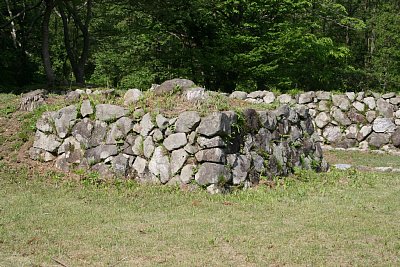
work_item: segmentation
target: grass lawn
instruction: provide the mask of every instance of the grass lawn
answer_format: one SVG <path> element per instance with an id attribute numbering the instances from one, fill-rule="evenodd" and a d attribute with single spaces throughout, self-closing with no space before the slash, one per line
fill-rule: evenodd
<path id="1" fill-rule="evenodd" d="M 387 167 L 400 168 L 400 156 L 387 154 L 380 154 L 368 152 L 350 151 L 325 151 L 324 154 L 325 159 L 332 164 L 344 163 L 356 166 L 381 167 Z"/>
<path id="2" fill-rule="evenodd" d="M 20 114 L 16 111 L 18 96 L 0 94 L 0 266 L 200 266 L 400 266 L 400 174 L 361 172 L 355 170 L 337 171 L 321 174 L 301 172 L 283 181 L 276 181 L 274 188 L 263 185 L 251 190 L 224 195 L 209 195 L 203 191 L 188 193 L 175 188 L 139 185 L 128 181 L 121 181 L 97 185 L 92 180 L 76 181 L 39 164 L 31 165 L 21 151 L 28 148 L 34 132 L 33 126 L 40 113 Z M 329 152 L 326 156 L 331 163 L 343 163 L 385 166 L 399 166 L 397 157 L 369 154 L 333 154 Z"/>
<path id="3" fill-rule="evenodd" d="M 61 266 L 56 260 L 67 266 L 230 266 L 280 266 L 284 265 L 339 266 L 394 266 L 400 264 L 400 176 L 394 175 L 357 172 L 353 170 L 344 172 L 336 171 L 325 174 L 301 173 L 279 186 L 272 189 L 263 186 L 249 191 L 220 196 L 211 196 L 203 192 L 187 193 L 171 188 L 140 186 L 133 183 L 112 184 L 97 186 L 65 181 L 56 173 L 39 176 L 30 174 L 22 168 L 17 171 L 2 164 L 0 178 L 0 266 Z"/>

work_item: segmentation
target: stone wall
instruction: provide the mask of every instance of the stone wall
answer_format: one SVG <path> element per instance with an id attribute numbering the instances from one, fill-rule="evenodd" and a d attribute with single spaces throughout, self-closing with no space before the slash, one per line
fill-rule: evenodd
<path id="1" fill-rule="evenodd" d="M 315 135 L 312 119 L 307 109 L 301 106 L 290 108 L 284 105 L 273 111 L 256 111 L 251 108 L 237 114 L 232 111 L 216 112 L 202 118 L 196 111 L 187 111 L 174 118 L 167 118 L 160 114 L 147 113 L 140 116 L 133 115 L 126 107 L 108 104 L 99 104 L 95 106 L 88 100 L 83 100 L 81 104 L 71 105 L 55 112 L 45 112 L 36 124 L 37 130 L 33 146 L 29 152 L 32 159 L 49 162 L 53 160 L 57 167 L 65 171 L 76 169 L 85 169 L 98 172 L 103 176 L 112 176 L 130 178 L 143 182 L 170 184 L 192 184 L 207 187 L 210 192 L 220 192 L 233 186 L 244 187 L 256 185 L 261 177 L 266 179 L 278 176 L 285 176 L 291 173 L 297 168 L 313 169 L 317 171 L 325 171 L 329 167 L 323 159 L 319 138 Z"/>
<path id="2" fill-rule="evenodd" d="M 264 91 L 253 92 L 249 94 L 237 91 L 232 93 L 229 97 L 240 99 L 254 103 L 263 103 L 270 104 L 275 103 L 293 105 L 303 105 L 309 109 L 309 112 L 313 119 L 316 131 L 325 145 L 338 148 L 358 148 L 363 150 L 374 149 L 380 149 L 388 151 L 395 150 L 400 147 L 400 96 L 394 93 L 388 93 L 384 94 L 360 92 L 356 93 L 352 92 L 348 92 L 343 94 L 335 94 L 328 92 L 307 92 L 293 96 L 288 94 L 277 95 L 272 92 Z"/>

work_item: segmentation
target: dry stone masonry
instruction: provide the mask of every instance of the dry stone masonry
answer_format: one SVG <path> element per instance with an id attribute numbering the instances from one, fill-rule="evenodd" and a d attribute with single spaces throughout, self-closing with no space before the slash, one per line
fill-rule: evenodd
<path id="1" fill-rule="evenodd" d="M 230 111 L 212 113 L 202 118 L 196 111 L 187 111 L 174 118 L 167 118 L 161 114 L 146 113 L 139 117 L 123 106 L 104 104 L 93 105 L 89 100 L 84 100 L 79 104 L 71 105 L 54 112 L 46 112 L 36 123 L 37 130 L 33 146 L 29 152 L 32 159 L 48 162 L 53 160 L 56 166 L 65 171 L 76 169 L 84 169 L 98 172 L 103 176 L 130 178 L 147 183 L 176 184 L 194 184 L 207 188 L 211 192 L 222 192 L 233 186 L 246 187 L 256 185 L 261 177 L 269 178 L 288 175 L 298 168 L 313 169 L 317 171 L 325 171 L 328 167 L 322 156 L 320 140 L 314 131 L 314 126 L 308 109 L 303 106 L 291 107 L 284 105 L 275 110 L 257 111 L 250 109 L 237 113 Z M 393 131 L 393 126 L 389 122 L 377 120 L 374 125 L 376 131 Z M 254 101 L 272 100 L 274 94 L 261 92 L 254 95 Z M 138 98 L 138 91 L 130 91 L 123 101 L 132 105 L 131 98 Z M 302 101 L 313 101 L 315 97 L 311 95 L 309 100 L 304 97 Z M 357 129 L 354 134 L 358 136 L 361 130 Z M 243 98 L 245 93 L 235 93 Z M 170 85 L 161 90 L 170 90 Z"/>
<path id="2" fill-rule="evenodd" d="M 349 92 L 341 94 L 336 94 L 321 91 L 304 93 L 293 96 L 288 94 L 277 95 L 272 92 L 264 91 L 260 91 L 248 93 L 236 91 L 229 96 L 232 98 L 239 99 L 254 103 L 263 103 L 270 104 L 272 103 L 293 105 L 302 105 L 310 110 L 309 112 L 313 119 L 316 130 L 326 148 L 361 149 L 361 150 L 378 149 L 395 152 L 400 146 L 400 95 L 393 93 L 377 94 L 379 93 L 353 92 Z"/>

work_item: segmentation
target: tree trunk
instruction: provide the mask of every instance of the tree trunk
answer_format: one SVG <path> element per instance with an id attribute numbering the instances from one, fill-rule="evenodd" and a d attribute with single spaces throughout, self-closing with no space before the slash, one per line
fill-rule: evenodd
<path id="1" fill-rule="evenodd" d="M 74 6 L 71 7 L 68 2 L 64 1 L 59 7 L 60 14 L 63 22 L 64 34 L 64 42 L 66 49 L 68 58 L 71 64 L 72 68 L 77 84 L 84 85 L 85 83 L 85 66 L 87 62 L 89 55 L 90 43 L 89 24 L 91 20 L 91 16 L 92 0 L 88 0 L 86 4 L 86 18 L 84 22 L 80 19 L 78 12 Z M 83 46 L 82 51 L 78 59 L 78 57 L 74 47 L 71 46 L 71 41 L 68 26 L 69 21 L 65 12 L 64 7 L 65 7 L 67 12 L 71 15 L 75 23 L 78 28 L 82 33 L 83 37 Z"/>
<path id="2" fill-rule="evenodd" d="M 52 66 L 49 47 L 49 26 L 51 14 L 54 8 L 54 4 L 53 0 L 45 0 L 45 5 L 46 5 L 42 23 L 42 51 L 43 63 L 46 75 L 48 85 L 50 86 L 54 86 L 56 79 L 55 73 L 54 72 L 52 68 Z"/>

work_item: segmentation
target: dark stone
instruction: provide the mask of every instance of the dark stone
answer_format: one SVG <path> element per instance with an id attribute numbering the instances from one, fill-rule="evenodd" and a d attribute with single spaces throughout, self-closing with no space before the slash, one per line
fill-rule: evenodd
<path id="1" fill-rule="evenodd" d="M 283 117 L 287 118 L 288 117 L 290 113 L 290 109 L 288 105 L 282 105 L 275 111 L 275 115 L 278 117 Z"/>
<path id="2" fill-rule="evenodd" d="M 258 115 L 258 113 L 253 109 L 245 109 L 243 113 L 245 121 L 245 128 L 247 132 L 254 133 L 258 131 L 260 127 L 260 121 Z"/>
<path id="3" fill-rule="evenodd" d="M 201 135 L 207 136 L 208 137 L 212 137 L 218 135 L 222 136 L 226 136 L 231 134 L 231 126 L 229 117 L 224 113 L 220 112 L 216 112 L 202 119 L 200 124 L 197 128 L 197 132 Z"/>
<path id="4" fill-rule="evenodd" d="M 272 131 L 276 129 L 277 124 L 277 120 L 276 116 L 274 112 L 264 111 L 260 111 L 258 112 L 259 116 L 259 119 L 262 127 L 264 127 Z"/>
<path id="5" fill-rule="evenodd" d="M 82 146 L 87 147 L 89 147 L 89 144 L 92 133 L 92 131 L 94 127 L 93 122 L 87 119 L 85 119 L 81 121 L 75 124 L 75 125 L 72 129 L 72 136 L 74 136 L 78 142 L 80 142 Z"/>
<path id="6" fill-rule="evenodd" d="M 312 120 L 310 117 L 305 120 L 301 121 L 301 123 L 300 124 L 303 131 L 304 132 L 311 136 L 312 135 L 314 131 L 314 127 L 312 121 Z"/>
<path id="7" fill-rule="evenodd" d="M 19 109 L 25 111 L 32 111 L 38 107 L 44 104 L 45 104 L 46 95 L 45 94 L 45 90 L 40 89 L 28 93 L 22 96 L 21 99 Z"/>
<path id="8" fill-rule="evenodd" d="M 351 111 L 347 114 L 349 118 L 353 123 L 362 124 L 366 122 L 366 118 L 365 116 L 354 111 Z"/>
<path id="9" fill-rule="evenodd" d="M 391 138 L 392 143 L 395 147 L 400 148 L 400 128 L 398 128 L 392 133 Z"/>
<path id="10" fill-rule="evenodd" d="M 389 134 L 381 133 L 377 133 L 373 132 L 367 139 L 367 140 L 369 144 L 372 148 L 376 148 L 378 149 L 385 145 L 389 143 L 390 139 L 390 135 Z"/>
<path id="11" fill-rule="evenodd" d="M 168 80 L 164 82 L 159 86 L 155 88 L 154 93 L 157 95 L 163 95 L 168 93 L 172 93 L 176 91 L 182 92 L 194 86 L 195 85 L 193 81 L 185 79 L 171 79 L 173 80 Z"/>

